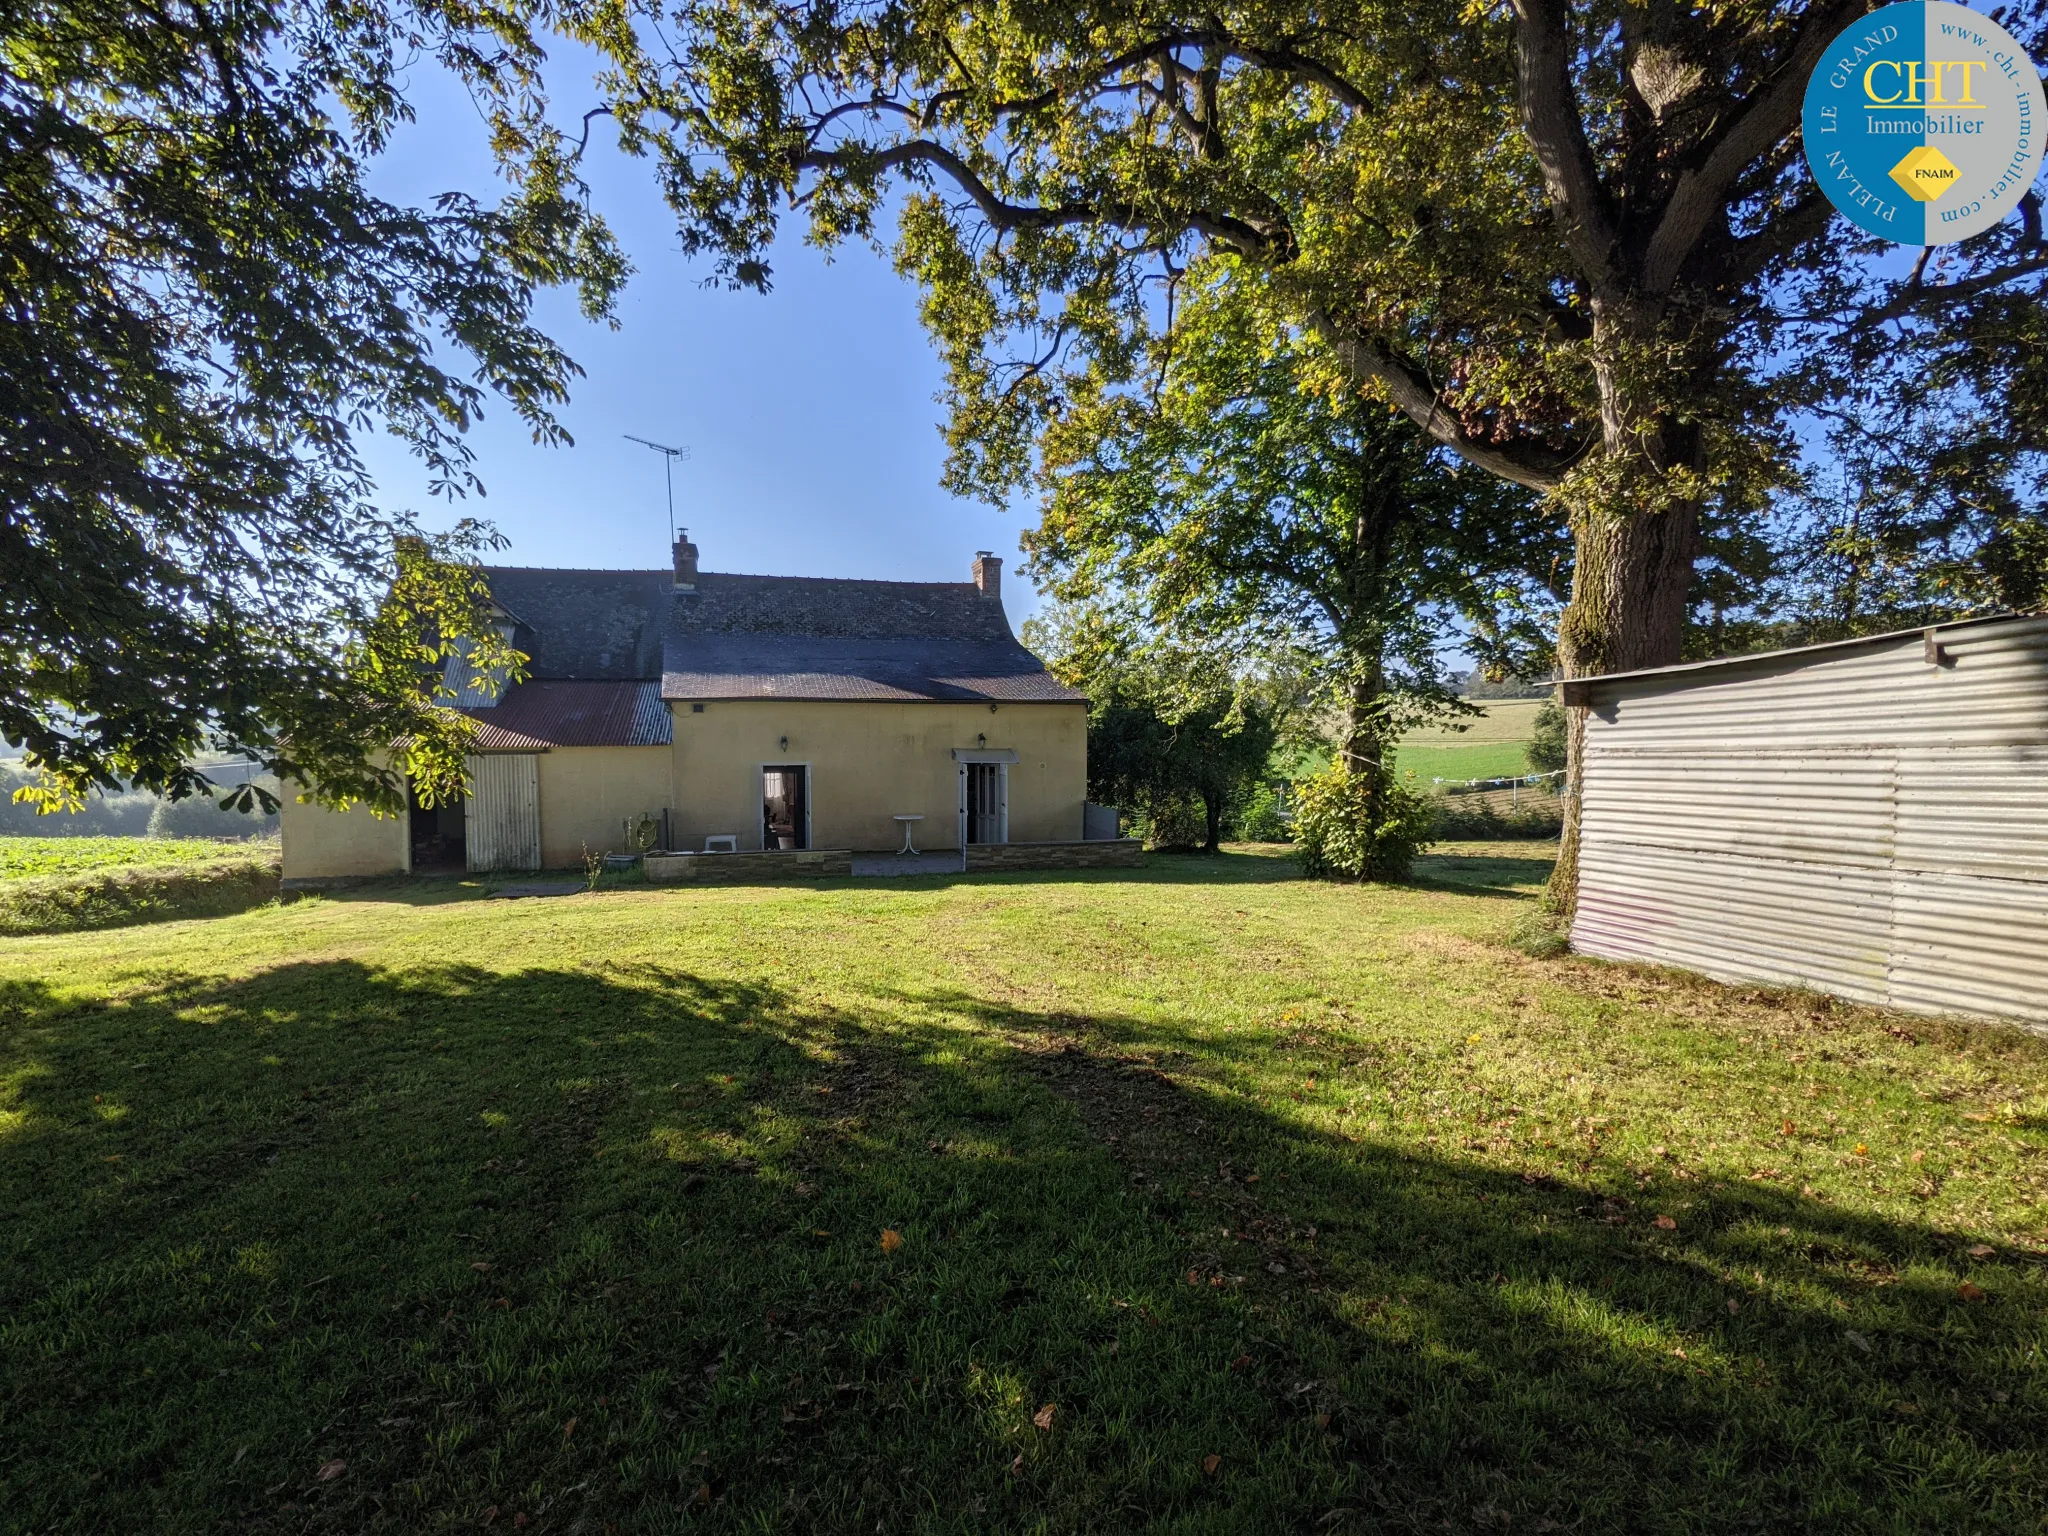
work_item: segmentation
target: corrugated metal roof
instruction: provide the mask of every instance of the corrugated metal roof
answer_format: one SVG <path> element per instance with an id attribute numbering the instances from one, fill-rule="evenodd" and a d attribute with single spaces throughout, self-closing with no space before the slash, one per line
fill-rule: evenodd
<path id="1" fill-rule="evenodd" d="M 477 750 L 488 753 L 541 751 L 550 747 L 668 745 L 671 740 L 671 719 L 656 682 L 601 682 L 545 680 L 522 683 L 507 691 L 495 706 L 463 711 L 478 723 Z"/>
<path id="2" fill-rule="evenodd" d="M 1657 678 L 1680 686 L 1696 677 L 1725 670 L 1752 667 L 1765 670 L 1828 659 L 1828 653 L 1846 652 L 1868 647 L 1884 647 L 1906 641 L 1947 645 L 1948 640 L 1968 644 L 1982 644 L 2006 637 L 2007 627 L 2019 637 L 2037 633 L 2048 639 L 2048 615 L 2018 615 L 2007 613 L 1794 647 L 1740 654 L 1700 661 L 1565 679 L 1564 686 L 1578 690 L 1592 685 Z"/>

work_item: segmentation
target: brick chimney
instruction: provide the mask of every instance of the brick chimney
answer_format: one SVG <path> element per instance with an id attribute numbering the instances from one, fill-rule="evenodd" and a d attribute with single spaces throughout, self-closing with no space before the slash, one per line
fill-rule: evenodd
<path id="1" fill-rule="evenodd" d="M 698 547 L 688 538 L 686 529 L 681 531 L 673 546 L 674 586 L 677 591 L 692 592 L 696 590 L 698 570 Z"/>
<path id="2" fill-rule="evenodd" d="M 1000 588 L 1002 561 L 987 551 L 978 551 L 972 565 L 973 582 L 985 596 L 1000 600 Z"/>

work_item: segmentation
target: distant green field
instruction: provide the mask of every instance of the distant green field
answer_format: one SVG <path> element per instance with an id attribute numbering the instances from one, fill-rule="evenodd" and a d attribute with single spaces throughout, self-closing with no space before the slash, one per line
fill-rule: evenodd
<path id="1" fill-rule="evenodd" d="M 1467 745 L 1485 742 L 1518 744 L 1526 742 L 1532 734 L 1535 716 L 1545 701 L 1541 700 L 1486 701 L 1481 707 L 1485 713 L 1411 732 L 1404 740 L 1404 746 L 1428 743 L 1447 745 Z"/>
<path id="2" fill-rule="evenodd" d="M 1433 742 L 1418 742 L 1411 739 L 1403 742 L 1397 750 L 1396 763 L 1400 773 L 1414 772 L 1425 781 L 1435 778 L 1464 780 L 1524 774 L 1530 772 L 1524 754 L 1525 744 L 1520 742 L 1482 742 L 1466 744 L 1440 744 Z"/>
<path id="3" fill-rule="evenodd" d="M 1400 771 L 1413 772 L 1426 781 L 1439 778 L 1459 781 L 1529 773 L 1525 752 L 1542 700 L 1489 701 L 1483 715 L 1464 718 L 1462 732 L 1447 724 L 1414 731 L 1403 738 L 1396 752 Z"/>
<path id="4" fill-rule="evenodd" d="M 274 853 L 274 843 L 227 839 L 155 839 L 131 837 L 42 837 L 0 836 L 0 880 L 69 875 L 84 871 L 123 868 L 162 868 L 266 856 Z"/>

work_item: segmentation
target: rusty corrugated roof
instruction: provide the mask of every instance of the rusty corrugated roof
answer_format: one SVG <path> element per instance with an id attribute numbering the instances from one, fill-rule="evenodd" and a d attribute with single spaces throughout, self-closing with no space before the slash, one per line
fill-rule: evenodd
<path id="1" fill-rule="evenodd" d="M 541 680 L 515 685 L 492 707 L 464 710 L 478 724 L 477 749 L 486 752 L 538 751 L 557 746 L 662 746 L 671 742 L 671 720 L 657 681 L 619 682 Z"/>

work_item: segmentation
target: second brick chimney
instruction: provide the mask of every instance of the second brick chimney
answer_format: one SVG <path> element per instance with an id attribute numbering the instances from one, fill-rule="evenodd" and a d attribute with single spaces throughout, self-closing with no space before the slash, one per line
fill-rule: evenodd
<path id="1" fill-rule="evenodd" d="M 1002 561 L 988 551 L 978 551 L 972 565 L 973 582 L 985 596 L 1000 600 L 1000 589 Z"/>
<path id="2" fill-rule="evenodd" d="M 697 583 L 699 550 L 688 538 L 686 529 L 681 531 L 673 546 L 674 586 L 677 591 L 695 592 Z"/>

